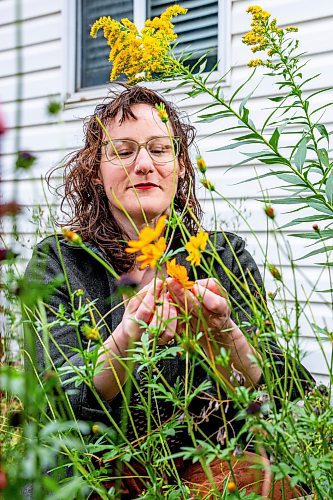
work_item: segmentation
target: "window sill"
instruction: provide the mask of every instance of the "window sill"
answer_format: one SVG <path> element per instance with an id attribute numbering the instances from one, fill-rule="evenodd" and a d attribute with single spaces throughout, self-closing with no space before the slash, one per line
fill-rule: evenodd
<path id="1" fill-rule="evenodd" d="M 67 95 L 64 104 L 65 109 L 75 108 L 85 103 L 93 104 L 102 100 L 108 96 L 109 90 L 114 85 L 111 81 L 108 85 L 98 87 L 83 89 L 80 91 Z M 180 80 L 173 80 L 175 81 L 164 82 L 156 81 L 146 82 L 142 82 L 143 85 L 157 92 L 163 93 L 169 90 L 170 92 L 170 96 L 177 96 L 189 91 L 191 87 L 190 84 L 185 84 L 180 87 Z M 223 88 L 227 88 L 231 85 L 230 70 L 221 81 L 220 83 Z M 216 83 L 221 77 L 221 73 L 217 71 L 212 73 L 209 79 L 209 83 L 212 84 Z M 207 101 L 210 99 L 207 95 Z"/>

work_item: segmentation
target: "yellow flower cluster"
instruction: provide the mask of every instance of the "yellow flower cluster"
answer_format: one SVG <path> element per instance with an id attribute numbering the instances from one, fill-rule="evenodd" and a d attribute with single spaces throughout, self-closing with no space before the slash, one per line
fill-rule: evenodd
<path id="1" fill-rule="evenodd" d="M 185 248 L 190 255 L 185 259 L 191 262 L 191 265 L 199 266 L 201 258 L 201 254 L 205 249 L 207 244 L 208 238 L 208 232 L 199 231 L 199 233 L 195 236 L 190 237 L 189 243 L 186 243 Z"/>
<path id="2" fill-rule="evenodd" d="M 245 11 L 252 15 L 251 31 L 250 31 L 244 35 L 242 40 L 244 44 L 252 46 L 251 50 L 254 52 L 266 49 L 269 41 L 267 37 L 267 28 L 269 24 L 268 21 L 271 13 L 269 13 L 258 6 L 251 6 Z"/>
<path id="3" fill-rule="evenodd" d="M 177 36 L 174 32 L 174 26 L 171 22 L 172 18 L 181 14 L 186 14 L 187 10 L 177 5 L 174 5 L 167 8 L 160 16 L 151 20 L 147 20 L 143 29 L 139 32 L 134 23 L 125 18 L 120 21 L 116 21 L 109 16 L 105 16 L 95 21 L 91 28 L 90 35 L 95 39 L 99 30 L 103 28 L 103 33 L 110 48 L 109 61 L 113 63 L 110 80 L 116 80 L 122 73 L 128 77 L 129 83 L 135 83 L 141 79 L 144 72 L 145 74 L 144 80 L 151 80 L 154 73 L 162 73 L 166 75 L 172 71 L 172 61 L 166 57 L 170 49 L 170 44 L 176 40 Z"/>
<path id="4" fill-rule="evenodd" d="M 242 40 L 244 44 L 251 46 L 252 52 L 267 50 L 268 56 L 270 57 L 278 52 L 278 48 L 282 42 L 284 34 L 288 32 L 295 32 L 299 30 L 292 26 L 287 26 L 283 31 L 277 24 L 276 18 L 269 21 L 271 14 L 258 6 L 251 6 L 245 11 L 252 15 L 251 30 L 243 36 Z M 270 67 L 270 61 L 264 62 L 260 59 L 253 59 L 248 64 L 248 66 L 253 67 L 264 65 Z"/>
<path id="5" fill-rule="evenodd" d="M 143 269 L 148 266 L 155 268 L 158 261 L 162 256 L 166 248 L 166 241 L 164 237 L 159 237 L 164 229 L 167 216 L 163 216 L 158 219 L 155 229 L 148 226 L 142 229 L 139 233 L 138 240 L 130 240 L 126 249 L 126 253 L 136 253 L 141 252 L 141 255 L 136 256 L 136 260 L 141 263 L 140 268 Z"/>
<path id="6" fill-rule="evenodd" d="M 256 67 L 262 65 L 264 65 L 264 62 L 260 59 L 252 59 L 254 60 L 250 60 L 248 64 L 249 67 Z"/>

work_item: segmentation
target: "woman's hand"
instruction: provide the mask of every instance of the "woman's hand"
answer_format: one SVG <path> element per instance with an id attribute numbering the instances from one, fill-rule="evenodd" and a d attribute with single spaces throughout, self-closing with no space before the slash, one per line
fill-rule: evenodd
<path id="1" fill-rule="evenodd" d="M 232 320 L 230 316 L 230 309 L 227 294 L 221 285 L 213 278 L 198 280 L 191 291 L 185 290 L 179 282 L 172 278 L 167 278 L 167 284 L 170 295 L 170 300 L 175 302 L 180 310 L 180 315 L 185 314 L 190 316 L 190 324 L 192 333 L 204 331 L 204 335 L 200 338 L 200 342 L 208 357 L 219 355 L 221 345 L 230 352 L 230 367 L 216 366 L 219 371 L 225 379 L 235 380 L 234 372 L 243 377 L 245 386 L 256 386 L 261 376 L 261 371 L 258 364 L 252 361 L 252 357 L 259 357 L 258 354 L 248 341 L 243 333 Z M 182 326 L 179 319 L 178 325 Z"/>
<path id="2" fill-rule="evenodd" d="M 159 329 L 158 345 L 164 345 L 174 339 L 175 333 L 177 326 L 177 307 L 169 301 L 163 285 L 163 281 L 159 279 L 155 279 L 143 288 L 133 297 L 129 300 L 122 320 L 123 332 L 128 336 L 128 340 L 136 341 L 140 340 L 141 336 L 144 331 L 144 326 L 139 323 L 143 322 L 153 328 Z"/>
<path id="3" fill-rule="evenodd" d="M 230 317 L 230 311 L 227 294 L 221 285 L 213 278 L 204 279 L 196 281 L 192 291 L 184 290 L 181 284 L 174 279 L 168 277 L 167 284 L 170 294 L 170 299 L 178 305 L 182 313 L 191 315 L 190 323 L 192 332 L 206 331 L 210 337 L 220 343 L 224 343 L 229 344 L 231 335 L 235 325 Z"/>

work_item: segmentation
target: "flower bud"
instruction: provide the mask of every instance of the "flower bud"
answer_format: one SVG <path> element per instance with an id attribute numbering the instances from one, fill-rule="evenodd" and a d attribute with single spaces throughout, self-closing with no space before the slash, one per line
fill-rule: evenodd
<path id="1" fill-rule="evenodd" d="M 157 109 L 159 118 L 160 118 L 163 123 L 166 123 L 170 120 L 169 119 L 167 112 L 165 108 L 165 104 L 161 102 L 160 104 L 155 104 L 155 108 Z"/>
<path id="2" fill-rule="evenodd" d="M 278 268 L 274 265 L 269 264 L 268 267 L 271 274 L 276 280 L 281 281 L 282 281 L 282 276 Z"/>
<path id="3" fill-rule="evenodd" d="M 272 206 L 268 205 L 266 205 L 264 209 L 265 213 L 270 219 L 274 220 L 275 216 L 275 212 Z"/>
<path id="4" fill-rule="evenodd" d="M 206 172 L 207 168 L 207 166 L 205 161 L 200 155 L 198 156 L 197 157 L 197 166 L 199 171 L 203 174 Z"/>
<path id="5" fill-rule="evenodd" d="M 234 492 L 237 490 L 237 486 L 234 481 L 229 481 L 227 484 L 227 489 L 229 493 Z"/>
<path id="6" fill-rule="evenodd" d="M 75 232 L 74 231 L 63 228 L 62 231 L 62 233 L 65 239 L 70 242 L 74 244 L 79 245 L 82 243 L 82 239 L 80 235 L 79 235 Z"/>
<path id="7" fill-rule="evenodd" d="M 207 179 L 205 178 L 203 179 L 201 179 L 201 183 L 207 190 L 211 191 L 215 191 L 215 187 L 213 183 Z"/>

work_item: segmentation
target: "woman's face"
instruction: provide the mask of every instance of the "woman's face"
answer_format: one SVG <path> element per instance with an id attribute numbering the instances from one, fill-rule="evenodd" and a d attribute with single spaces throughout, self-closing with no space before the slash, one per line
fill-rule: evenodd
<path id="1" fill-rule="evenodd" d="M 101 177 L 109 202 L 112 213 L 120 223 L 126 227 L 130 224 L 125 213 L 126 211 L 138 226 L 142 225 L 145 220 L 141 212 L 144 211 L 148 222 L 152 222 L 163 213 L 168 213 L 171 202 L 177 188 L 178 178 L 184 173 L 180 171 L 177 159 L 167 163 L 161 164 L 152 159 L 145 148 L 141 147 L 135 161 L 125 167 L 121 165 L 113 148 L 109 144 L 108 155 L 112 162 L 106 157 L 106 147 L 102 147 L 102 156 L 100 168 Z M 143 104 L 136 104 L 131 107 L 136 119 L 130 117 L 120 124 L 120 117 L 116 116 L 107 128 L 110 137 L 117 145 L 117 150 L 126 163 L 128 163 L 127 155 L 131 155 L 131 149 L 128 149 L 128 145 L 135 148 L 135 143 L 120 143 L 119 140 L 130 140 L 143 144 L 155 138 L 161 138 L 169 144 L 167 128 L 158 116 L 157 110 L 149 105 Z M 151 148 L 153 155 L 160 155 L 160 149 Z M 103 139 L 108 142 L 108 136 Z"/>

